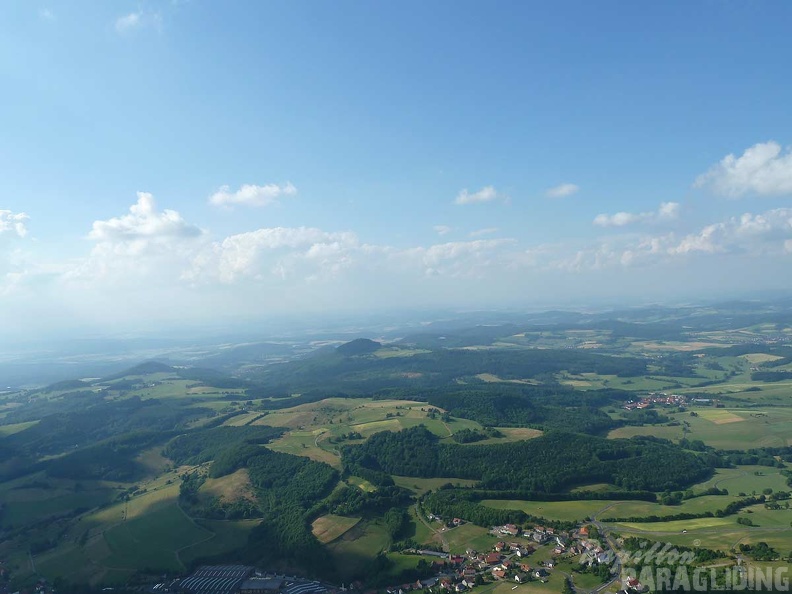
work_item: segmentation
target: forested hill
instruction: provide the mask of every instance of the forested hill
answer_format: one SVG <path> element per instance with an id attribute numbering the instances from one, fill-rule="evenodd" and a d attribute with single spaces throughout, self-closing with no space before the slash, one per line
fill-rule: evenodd
<path id="1" fill-rule="evenodd" d="M 479 374 L 492 374 L 504 380 L 536 380 L 554 382 L 554 374 L 564 371 L 574 374 L 591 373 L 624 377 L 639 377 L 647 372 L 646 361 L 635 357 L 619 357 L 568 349 L 523 349 L 517 350 L 501 349 L 485 350 L 440 349 L 429 352 L 418 352 L 408 356 L 379 357 L 375 355 L 360 354 L 360 345 L 349 343 L 345 346 L 360 356 L 345 356 L 346 350 L 317 353 L 313 356 L 272 367 L 252 378 L 271 391 L 280 391 L 285 393 L 304 392 L 314 389 L 351 392 L 360 391 L 374 392 L 380 389 L 405 387 L 422 388 L 447 385 L 461 378 L 469 378 Z"/>
<path id="2" fill-rule="evenodd" d="M 343 463 L 352 472 L 359 468 L 391 474 L 416 477 L 447 477 L 478 480 L 480 487 L 488 489 L 528 491 L 554 493 L 573 486 L 603 482 L 613 484 L 625 490 L 661 491 L 668 489 L 682 489 L 711 475 L 715 461 L 684 450 L 669 442 L 648 439 L 610 440 L 591 436 L 561 432 L 553 432 L 532 440 L 496 445 L 468 446 L 440 444 L 435 436 L 422 425 L 398 433 L 386 432 L 375 434 L 364 444 L 346 447 L 343 451 Z"/>

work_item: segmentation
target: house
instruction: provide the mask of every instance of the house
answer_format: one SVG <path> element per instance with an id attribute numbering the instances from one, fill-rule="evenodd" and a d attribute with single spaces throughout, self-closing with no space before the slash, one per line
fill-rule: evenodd
<path id="1" fill-rule="evenodd" d="M 534 575 L 537 579 L 541 579 L 545 578 L 549 576 L 549 573 L 543 568 L 539 568 L 534 571 Z"/>
<path id="2" fill-rule="evenodd" d="M 519 531 L 515 524 L 507 524 L 500 528 L 501 534 L 508 534 L 514 536 L 518 535 Z"/>
<path id="3" fill-rule="evenodd" d="M 517 573 L 514 578 L 516 582 L 521 584 L 526 582 L 530 579 L 528 575 L 524 573 Z"/>
<path id="4" fill-rule="evenodd" d="M 452 523 L 455 527 L 460 525 L 464 523 L 462 519 L 458 518 L 453 518 Z"/>
<path id="5" fill-rule="evenodd" d="M 485 561 L 487 564 L 492 565 L 497 564 L 500 562 L 501 556 L 497 553 L 491 553 L 486 556 Z"/>
<path id="6" fill-rule="evenodd" d="M 532 570 L 530 565 L 526 563 L 521 563 L 520 565 L 520 569 L 522 572 L 526 572 L 530 573 L 531 571 Z"/>
<path id="7" fill-rule="evenodd" d="M 492 572 L 493 577 L 496 579 L 501 579 L 505 578 L 507 572 L 501 569 L 494 569 Z"/>
<path id="8" fill-rule="evenodd" d="M 549 540 L 549 537 L 543 532 L 538 531 L 534 531 L 531 536 L 532 540 L 533 540 L 539 544 L 543 544 Z"/>
<path id="9" fill-rule="evenodd" d="M 578 531 L 578 537 L 581 538 L 588 538 L 589 536 L 589 530 L 588 526 L 582 526 Z"/>
<path id="10" fill-rule="evenodd" d="M 454 589 L 454 591 L 458 593 L 467 590 L 467 586 L 462 582 L 455 584 Z"/>
<path id="11" fill-rule="evenodd" d="M 627 588 L 632 591 L 639 592 L 643 591 L 644 587 L 637 578 L 628 578 L 626 581 Z"/>
<path id="12" fill-rule="evenodd" d="M 461 564 L 464 560 L 465 559 L 461 556 L 457 555 L 450 557 L 450 562 L 453 564 Z"/>
<path id="13" fill-rule="evenodd" d="M 520 557 L 524 557 L 529 555 L 535 552 L 535 548 L 529 545 L 528 546 L 520 547 L 517 551 L 517 556 Z"/>
<path id="14" fill-rule="evenodd" d="M 494 547 L 495 550 L 499 552 L 503 551 L 506 547 L 506 546 L 505 542 L 500 541 L 499 540 Z"/>

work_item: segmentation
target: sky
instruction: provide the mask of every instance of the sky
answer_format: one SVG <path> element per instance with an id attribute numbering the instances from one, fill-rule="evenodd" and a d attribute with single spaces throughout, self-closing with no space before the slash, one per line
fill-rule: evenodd
<path id="1" fill-rule="evenodd" d="M 50 334 L 143 331 L 282 316 L 427 307 L 515 309 L 614 302 L 646 303 L 706 299 L 792 289 L 792 89 L 790 82 L 792 4 L 783 1 L 559 2 L 470 2 L 465 0 L 377 2 L 147 0 L 107 2 L 11 0 L 0 5 L 0 333 L 5 340 Z"/>

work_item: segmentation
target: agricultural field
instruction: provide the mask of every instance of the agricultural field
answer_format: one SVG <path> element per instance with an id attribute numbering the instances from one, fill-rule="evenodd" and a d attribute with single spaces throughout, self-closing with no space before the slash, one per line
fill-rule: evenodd
<path id="1" fill-rule="evenodd" d="M 690 409 L 698 416 L 691 416 L 690 412 L 678 413 L 664 413 L 679 424 L 675 426 L 662 425 L 654 426 L 623 427 L 610 431 L 608 438 L 627 438 L 639 435 L 650 435 L 677 441 L 685 437 L 691 440 L 698 439 L 711 446 L 722 449 L 736 450 L 765 447 L 781 447 L 792 445 L 792 408 L 769 407 L 753 408 L 722 408 L 696 407 Z"/>
<path id="2" fill-rule="evenodd" d="M 380 520 L 369 520 L 359 523 L 332 542 L 326 546 L 334 559 L 341 578 L 347 580 L 365 571 L 365 569 L 379 552 L 386 552 L 390 543 L 390 539 L 386 528 Z"/>
<path id="3" fill-rule="evenodd" d="M 463 479 L 449 478 L 433 478 L 429 479 L 413 477 L 403 477 L 394 475 L 393 479 L 396 485 L 411 490 L 420 496 L 429 491 L 437 489 L 447 484 L 451 484 L 455 486 L 468 487 L 474 486 L 477 481 Z"/>
<path id="4" fill-rule="evenodd" d="M 497 509 L 518 509 L 532 515 L 553 520 L 568 521 L 583 521 L 591 517 L 601 519 L 613 517 L 669 516 L 681 513 L 696 513 L 713 512 L 723 508 L 736 498 L 729 496 L 704 496 L 687 500 L 676 506 L 665 506 L 660 504 L 640 501 L 628 501 L 596 500 L 550 502 L 509 500 L 484 500 L 481 504 Z"/>
<path id="5" fill-rule="evenodd" d="M 501 538 L 490 534 L 488 529 L 468 523 L 462 525 L 454 528 L 447 528 L 443 531 L 440 523 L 435 522 L 430 525 L 441 531 L 441 537 L 448 544 L 450 552 L 458 554 L 464 553 L 467 549 L 471 549 L 479 551 L 489 551 Z"/>
<path id="6" fill-rule="evenodd" d="M 355 526 L 362 518 L 353 518 L 334 515 L 327 515 L 317 518 L 312 524 L 312 532 L 323 545 L 329 543 L 340 537 Z"/>

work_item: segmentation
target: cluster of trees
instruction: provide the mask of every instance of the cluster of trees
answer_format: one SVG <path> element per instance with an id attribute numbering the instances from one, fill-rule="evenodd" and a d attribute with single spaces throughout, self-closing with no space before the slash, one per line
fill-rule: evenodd
<path id="1" fill-rule="evenodd" d="M 172 432 L 138 431 L 110 438 L 44 463 L 48 476 L 57 478 L 106 480 L 119 481 L 135 481 L 146 471 L 135 458 L 141 450 L 163 443 L 172 436 Z"/>
<path id="2" fill-rule="evenodd" d="M 740 543 L 739 548 L 740 552 L 750 555 L 755 561 L 772 561 L 778 559 L 780 556 L 778 552 L 764 541 L 760 541 L 755 545 Z"/>
<path id="3" fill-rule="evenodd" d="M 675 545 L 673 549 L 676 553 L 684 553 L 686 558 L 693 558 L 694 564 L 705 563 L 727 556 L 722 551 L 698 547 L 694 548 L 687 547 L 680 545 Z M 625 537 L 622 542 L 622 548 L 628 552 L 635 552 L 655 550 L 655 551 L 662 550 L 666 544 L 637 537 Z M 638 568 L 643 567 L 643 563 L 644 555 L 633 557 Z M 667 556 L 659 555 L 662 564 L 667 564 L 669 559 L 673 560 L 673 556 Z M 650 563 L 654 563 L 657 557 L 649 557 Z"/>
<path id="4" fill-rule="evenodd" d="M 196 430 L 176 438 L 165 447 L 163 454 L 179 465 L 187 464 L 195 465 L 214 460 L 224 453 L 242 444 L 265 444 L 283 434 L 283 429 L 261 425 L 236 427 L 232 426 L 221 426 L 213 428 Z"/>
<path id="5" fill-rule="evenodd" d="M 394 485 L 378 487 L 375 491 L 366 492 L 357 487 L 343 484 L 332 492 L 330 496 L 325 500 L 325 505 L 328 512 L 339 515 L 351 516 L 365 512 L 380 512 L 394 507 L 407 506 L 413 499 L 410 491 Z"/>
<path id="6" fill-rule="evenodd" d="M 452 439 L 456 442 L 462 444 L 469 443 L 473 443 L 487 439 L 489 437 L 484 433 L 473 429 L 465 428 L 453 434 Z"/>
<path id="7" fill-rule="evenodd" d="M 386 512 L 383 516 L 383 520 L 390 536 L 392 541 L 398 541 L 404 536 L 410 524 L 410 518 L 405 508 L 401 508 L 393 507 Z"/>
<path id="8" fill-rule="evenodd" d="M 712 475 L 712 466 L 702 457 L 686 451 L 667 441 L 642 438 L 627 440 L 609 440 L 592 436 L 559 432 L 552 432 L 531 440 L 504 444 L 463 446 L 439 444 L 437 438 L 422 425 L 398 433 L 384 432 L 376 434 L 363 444 L 344 447 L 341 458 L 349 467 L 360 467 L 390 474 L 419 477 L 448 477 L 478 480 L 480 488 L 496 490 L 515 490 L 554 493 L 576 485 L 604 482 L 614 484 L 627 490 L 661 491 L 683 488 Z"/>
<path id="9" fill-rule="evenodd" d="M 622 414 L 625 424 L 632 426 L 654 425 L 671 422 L 671 418 L 661 413 L 654 409 L 634 409 L 636 410 L 627 411 Z"/>
<path id="10" fill-rule="evenodd" d="M 773 382 L 777 382 L 792 379 L 792 371 L 756 371 L 751 374 L 752 381 Z"/>
<path id="11" fill-rule="evenodd" d="M 616 391 L 577 392 L 563 386 L 509 386 L 487 385 L 463 388 L 451 386 L 424 392 L 422 396 L 430 405 L 446 409 L 453 416 L 476 421 L 486 426 L 526 426 L 547 429 L 560 429 L 591 434 L 603 434 L 620 424 L 601 411 L 600 407 L 624 399 L 624 394 Z M 410 394 L 389 392 L 383 395 L 390 397 L 406 397 Z"/>
<path id="12" fill-rule="evenodd" d="M 477 502 L 474 496 L 457 489 L 443 489 L 426 494 L 420 502 L 424 509 L 441 516 L 450 518 L 458 517 L 477 525 L 486 527 L 500 525 L 509 523 L 521 526 L 532 525 L 542 525 L 562 529 L 572 529 L 576 525 L 572 522 L 555 521 L 527 514 L 520 510 L 511 510 L 497 509 L 484 506 Z"/>

